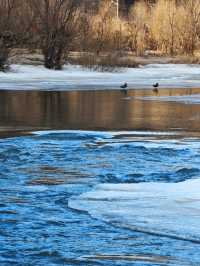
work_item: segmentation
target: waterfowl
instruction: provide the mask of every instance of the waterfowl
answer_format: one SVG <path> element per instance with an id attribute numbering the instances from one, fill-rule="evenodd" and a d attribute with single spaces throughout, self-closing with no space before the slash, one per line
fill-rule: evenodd
<path id="1" fill-rule="evenodd" d="M 129 86 L 128 85 L 126 82 L 124 84 L 120 86 L 120 88 L 125 89 Z"/>
<path id="2" fill-rule="evenodd" d="M 120 86 L 121 90 L 121 92 L 124 92 L 122 93 L 127 94 L 127 90 L 128 84 L 125 82 L 124 84 Z"/>
<path id="3" fill-rule="evenodd" d="M 153 92 L 159 93 L 158 92 L 159 83 L 154 83 L 152 86 L 154 87 Z"/>

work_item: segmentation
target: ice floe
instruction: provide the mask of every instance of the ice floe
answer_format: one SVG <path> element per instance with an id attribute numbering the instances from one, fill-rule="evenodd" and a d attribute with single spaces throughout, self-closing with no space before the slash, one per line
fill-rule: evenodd
<path id="1" fill-rule="evenodd" d="M 200 242 L 200 230 L 199 226 L 200 220 L 200 191 L 199 193 L 200 182 L 199 178 L 178 183 L 156 183 L 156 182 L 132 184 L 99 184 L 93 191 L 82 194 L 80 197 L 69 200 L 69 206 L 72 208 L 88 212 L 91 216 L 113 224 L 119 226 L 142 232 L 151 234 L 196 242 Z"/>
<path id="2" fill-rule="evenodd" d="M 186 104 L 200 104 L 200 94 L 192 94 L 194 95 L 190 95 L 174 96 L 154 96 L 138 97 L 138 99 L 144 100 L 159 101 L 174 102 L 178 102 Z"/>

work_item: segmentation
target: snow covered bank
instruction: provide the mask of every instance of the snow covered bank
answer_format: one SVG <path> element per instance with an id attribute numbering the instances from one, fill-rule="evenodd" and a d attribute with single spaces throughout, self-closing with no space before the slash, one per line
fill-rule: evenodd
<path id="1" fill-rule="evenodd" d="M 125 81 L 129 83 L 129 88 L 151 88 L 153 82 L 159 82 L 162 87 L 172 88 L 193 87 L 200 87 L 200 65 L 173 64 L 151 64 L 153 65 L 148 65 L 137 68 L 122 69 L 121 71 L 112 73 L 92 71 L 87 69 L 84 69 L 80 66 L 74 66 L 68 65 L 64 67 L 63 71 L 58 71 L 48 70 L 41 66 L 21 65 L 11 65 L 11 72 L 7 73 L 0 73 L 0 89 L 31 90 L 57 90 L 106 89 L 120 89 L 120 85 Z"/>

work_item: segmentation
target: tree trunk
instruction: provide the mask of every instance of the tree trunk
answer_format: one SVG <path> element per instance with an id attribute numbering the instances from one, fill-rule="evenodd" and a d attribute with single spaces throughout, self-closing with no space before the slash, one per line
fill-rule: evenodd
<path id="1" fill-rule="evenodd" d="M 54 54 L 54 48 L 52 47 L 47 47 L 49 48 L 45 48 L 43 49 L 44 59 L 44 66 L 49 69 L 54 69 L 54 64 L 53 60 Z"/>
<path id="2" fill-rule="evenodd" d="M 62 61 L 63 53 L 63 49 L 60 47 L 51 47 L 47 49 L 45 49 L 43 50 L 44 56 L 44 66 L 49 69 L 60 70 L 62 69 L 63 62 Z"/>
<path id="3" fill-rule="evenodd" d="M 62 58 L 63 60 L 63 47 L 60 47 L 58 48 L 57 49 L 55 57 L 55 70 L 62 70 L 63 62 Z"/>
<path id="4" fill-rule="evenodd" d="M 5 48 L 7 47 L 0 46 L 0 71 L 4 71 L 3 72 L 8 70 L 9 68 L 8 60 L 9 54 L 9 49 Z"/>

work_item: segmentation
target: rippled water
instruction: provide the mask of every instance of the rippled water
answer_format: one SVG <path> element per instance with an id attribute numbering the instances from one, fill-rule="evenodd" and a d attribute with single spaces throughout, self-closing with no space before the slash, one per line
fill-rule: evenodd
<path id="1" fill-rule="evenodd" d="M 196 209 L 199 200 L 197 190 L 193 188 L 199 186 L 200 164 L 200 140 L 193 138 L 184 138 L 180 136 L 154 132 L 148 134 L 132 132 L 121 132 L 57 131 L 51 132 L 39 132 L 31 135 L 4 139 L 0 140 L 0 246 L 0 265 L 7 265 L 100 265 L 153 265 L 199 265 L 200 257 L 200 244 L 189 237 L 180 238 L 181 231 L 177 219 L 171 219 L 168 224 L 173 227 L 173 235 L 167 228 L 166 216 L 160 215 L 156 233 L 149 225 L 153 224 L 156 216 L 152 216 L 152 221 L 141 221 L 147 223 L 146 230 L 136 230 L 141 213 L 141 220 L 145 215 L 142 197 L 148 202 L 147 197 L 149 192 L 149 207 L 160 206 L 156 202 L 155 191 L 162 193 L 160 187 L 164 183 L 173 187 L 173 199 L 178 200 L 183 199 L 176 190 L 176 186 L 185 182 L 196 182 L 189 195 L 189 200 L 195 204 L 191 206 L 191 212 L 187 209 L 185 222 L 189 219 L 192 223 L 188 225 L 188 232 L 196 232 L 199 241 L 199 229 L 189 227 L 200 222 L 200 217 Z M 136 189 L 142 196 L 133 203 L 132 191 Z M 170 191 L 159 196 L 162 200 L 161 205 L 165 200 L 170 200 Z M 177 202 L 176 207 L 184 219 L 184 211 Z M 128 212 L 121 212 L 123 220 L 119 218 L 119 208 L 125 208 Z M 127 193 L 124 201 L 121 192 L 126 188 Z M 86 195 L 90 196 L 90 202 L 86 201 Z M 170 210 L 171 205 L 167 205 L 169 213 L 173 214 Z M 143 187 L 139 189 L 139 182 L 143 183 Z M 158 234 L 165 229 L 164 234 Z M 135 213 L 137 221 L 133 219 Z M 94 215 L 95 210 L 98 215 Z"/>

